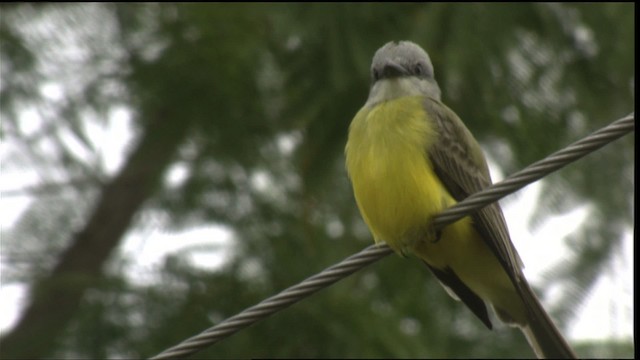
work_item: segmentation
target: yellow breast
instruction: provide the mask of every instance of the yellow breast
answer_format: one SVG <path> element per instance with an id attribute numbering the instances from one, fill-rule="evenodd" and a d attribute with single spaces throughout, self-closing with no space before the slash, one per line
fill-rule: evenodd
<path id="1" fill-rule="evenodd" d="M 439 212 L 452 201 L 434 172 L 425 151 L 433 142 L 436 136 L 432 121 L 428 117 L 422 106 L 422 96 L 399 98 L 361 109 L 351 123 L 346 150 L 347 169 L 352 183 L 356 200 L 363 217 L 377 241 L 383 240 L 396 251 L 403 251 L 413 236 L 425 226 L 433 215 Z"/>

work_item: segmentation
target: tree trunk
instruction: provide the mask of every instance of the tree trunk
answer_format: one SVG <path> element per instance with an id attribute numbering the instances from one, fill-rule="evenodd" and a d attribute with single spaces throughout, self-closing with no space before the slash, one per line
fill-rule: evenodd
<path id="1" fill-rule="evenodd" d="M 174 119 L 166 119 L 166 112 L 149 122 L 139 140 L 138 144 L 119 173 L 105 186 L 97 203 L 84 228 L 74 236 L 69 246 L 62 254 L 57 264 L 49 276 L 40 280 L 32 286 L 29 301 L 15 327 L 0 340 L 0 357 L 5 358 L 40 358 L 53 356 L 57 341 L 71 320 L 85 292 L 98 282 L 103 275 L 104 264 L 117 246 L 131 223 L 133 218 L 145 201 L 152 195 L 172 157 L 188 132 L 188 123 Z"/>

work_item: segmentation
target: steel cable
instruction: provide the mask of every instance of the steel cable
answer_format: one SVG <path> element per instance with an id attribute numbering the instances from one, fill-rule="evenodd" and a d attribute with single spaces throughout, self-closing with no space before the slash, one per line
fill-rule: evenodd
<path id="1" fill-rule="evenodd" d="M 391 253 L 391 249 L 385 245 L 371 245 L 363 250 L 287 289 L 247 309 L 155 356 L 150 359 L 167 359 L 182 358 L 193 354 L 277 312 L 336 282 Z M 435 217 L 433 221 L 434 228 L 439 229 L 505 196 L 514 192 L 535 181 L 600 148 L 635 129 L 634 112 L 624 117 L 582 139 L 487 188 L 468 197 Z"/>

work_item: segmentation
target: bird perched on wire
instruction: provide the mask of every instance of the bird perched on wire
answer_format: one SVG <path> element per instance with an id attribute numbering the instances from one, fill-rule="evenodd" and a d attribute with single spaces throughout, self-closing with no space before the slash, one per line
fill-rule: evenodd
<path id="1" fill-rule="evenodd" d="M 376 242 L 384 241 L 395 251 L 402 254 L 414 254 L 423 261 L 452 296 L 462 301 L 491 330 L 492 325 L 486 306 L 492 306 L 499 319 L 508 324 L 520 327 L 537 355 L 550 358 L 573 358 L 577 357 L 533 293 L 522 271 L 523 265 L 511 241 L 503 214 L 498 204 L 494 203 L 435 232 L 429 221 L 438 213 L 491 184 L 490 173 L 481 148 L 459 117 L 441 101 L 441 91 L 435 79 L 433 66 L 427 53 L 420 46 L 408 41 L 388 42 L 375 53 L 371 67 L 372 83 L 368 99 L 351 122 L 346 150 L 346 164 L 358 207 Z"/>

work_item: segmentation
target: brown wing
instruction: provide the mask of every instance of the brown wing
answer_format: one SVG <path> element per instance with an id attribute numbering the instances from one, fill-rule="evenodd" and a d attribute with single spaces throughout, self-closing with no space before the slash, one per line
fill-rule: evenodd
<path id="1" fill-rule="evenodd" d="M 454 112 L 439 101 L 426 97 L 424 104 L 427 114 L 434 123 L 439 134 L 435 144 L 428 149 L 428 156 L 434 166 L 434 170 L 451 195 L 458 201 L 491 185 L 491 179 L 487 164 L 480 146 L 464 124 Z M 472 214 L 473 225 L 496 256 L 516 286 L 522 281 L 522 263 L 516 250 L 511 242 L 504 217 L 499 204 L 495 202 Z"/>
<path id="2" fill-rule="evenodd" d="M 434 166 L 434 170 L 451 195 L 458 201 L 491 185 L 491 180 L 485 158 L 478 144 L 466 127 L 454 112 L 437 100 L 426 98 L 424 104 L 427 114 L 435 124 L 438 132 L 437 142 L 428 149 L 428 156 Z M 503 213 L 497 203 L 492 203 L 472 215 L 473 225 L 496 256 L 511 279 L 520 295 L 527 310 L 527 326 L 524 332 L 537 354 L 551 358 L 577 358 L 575 354 L 533 293 L 522 273 L 522 263 L 510 239 Z M 484 302 L 471 291 L 470 295 L 453 287 L 454 291 L 488 327 L 483 310 Z M 456 285 L 457 276 L 451 271 L 443 276 L 433 272 L 445 283 Z M 454 277 L 453 281 L 446 276 Z"/>

